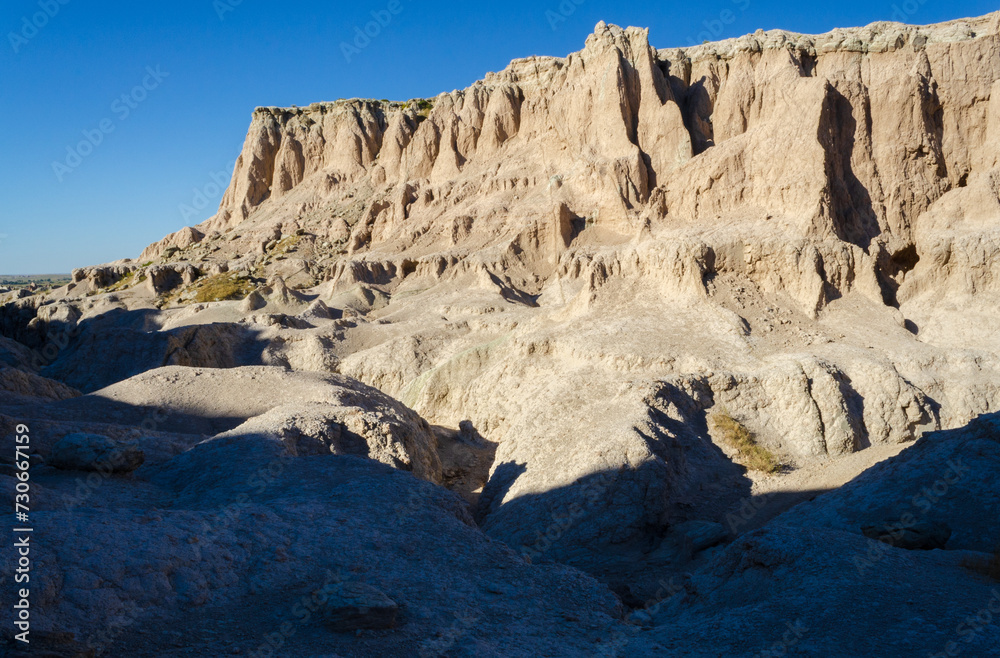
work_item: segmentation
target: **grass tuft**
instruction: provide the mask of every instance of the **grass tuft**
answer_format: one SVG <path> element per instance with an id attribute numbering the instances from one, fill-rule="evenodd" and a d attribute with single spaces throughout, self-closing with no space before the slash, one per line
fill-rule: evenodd
<path id="1" fill-rule="evenodd" d="M 246 297 L 253 289 L 252 283 L 247 279 L 231 274 L 220 274 L 202 280 L 198 287 L 195 297 L 195 302 L 200 303 L 240 299 Z"/>
<path id="2" fill-rule="evenodd" d="M 145 281 L 147 277 L 145 274 L 140 274 L 136 271 L 131 271 L 126 274 L 117 282 L 106 289 L 106 292 L 116 292 L 128 289 Z"/>
<path id="3" fill-rule="evenodd" d="M 421 122 L 429 117 L 429 115 L 434 106 L 434 101 L 430 99 L 412 99 L 406 102 L 402 106 L 403 110 L 414 109 L 417 117 L 418 122 Z"/>
<path id="4" fill-rule="evenodd" d="M 713 415 L 710 420 L 721 436 L 724 441 L 738 453 L 739 462 L 751 470 L 767 473 L 777 472 L 781 466 L 776 457 L 769 451 L 758 444 L 754 435 L 747 427 L 727 414 L 719 412 Z"/>

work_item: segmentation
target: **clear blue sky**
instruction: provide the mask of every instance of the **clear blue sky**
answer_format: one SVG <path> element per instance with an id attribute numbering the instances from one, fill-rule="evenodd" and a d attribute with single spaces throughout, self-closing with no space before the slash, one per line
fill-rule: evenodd
<path id="1" fill-rule="evenodd" d="M 346 97 L 409 99 L 465 87 L 487 72 L 501 69 L 513 58 L 536 54 L 561 56 L 579 49 L 597 21 L 649 27 L 653 44 L 664 48 L 772 28 L 814 32 L 907 16 L 908 22 L 927 23 L 987 13 L 997 5 L 981 1 L 882 0 L 812 3 L 757 0 L 710 0 L 704 3 L 573 0 L 442 3 L 425 0 L 360 0 L 353 2 L 230 0 L 97 2 L 81 0 L 4 0 L 0 13 L 3 41 L 0 45 L 0 104 L 6 124 L 0 134 L 0 274 L 50 273 L 136 255 L 148 243 L 212 215 L 222 194 L 212 183 L 221 171 L 227 182 L 254 106 L 302 104 Z M 354 40 L 355 29 L 372 20 L 371 12 L 386 12 L 396 10 L 368 47 L 345 57 L 340 44 Z M 88 137 L 98 145 L 67 153 Z M 209 205 L 195 191 L 207 193 Z"/>

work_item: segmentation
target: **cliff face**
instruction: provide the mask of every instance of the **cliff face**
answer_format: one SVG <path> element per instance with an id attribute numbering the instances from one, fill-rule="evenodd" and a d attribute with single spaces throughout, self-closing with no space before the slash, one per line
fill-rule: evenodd
<path id="1" fill-rule="evenodd" d="M 778 452 L 804 458 L 852 453 L 870 444 L 896 444 L 934 426 L 954 426 L 999 404 L 993 332 L 1000 248 L 1000 18 L 999 14 L 923 27 L 883 23 L 816 36 L 770 31 L 685 49 L 654 49 L 645 30 L 598 24 L 582 51 L 563 58 L 522 58 L 462 91 L 404 104 L 354 100 L 289 109 L 258 108 L 219 213 L 199 228 L 210 248 L 234 255 L 233 268 L 301 276 L 336 307 L 359 285 L 392 298 L 384 317 L 404 317 L 418 306 L 428 315 L 414 327 L 387 331 L 393 338 L 344 348 L 338 369 L 373 384 L 445 425 L 467 417 L 500 446 L 480 510 L 487 528 L 514 544 L 529 544 L 552 507 L 531 502 L 532 492 L 560 490 L 566 506 L 588 489 L 573 479 L 595 469 L 627 464 L 628 506 L 565 532 L 563 545 L 601 545 L 609 535 L 632 541 L 674 514 L 704 462 L 682 446 L 710 405 L 735 413 Z M 518 322 L 447 319 L 497 313 L 506 307 L 476 302 L 481 294 L 537 309 Z M 269 255 L 271 242 L 299 231 L 305 236 L 294 266 Z M 631 388 L 639 372 L 658 380 L 648 395 Z M 195 245 L 184 252 L 187 258 L 213 258 Z M 457 346 L 441 347 L 438 324 Z M 436 291 L 462 289 L 458 300 Z"/>
<path id="2" fill-rule="evenodd" d="M 775 235 L 797 254 L 764 268 L 786 278 L 801 271 L 804 258 L 828 291 L 808 290 L 801 300 L 809 311 L 860 282 L 869 295 L 894 305 L 924 285 L 898 291 L 906 274 L 920 261 L 949 262 L 949 247 L 927 233 L 963 227 L 981 208 L 994 206 L 1000 99 L 993 91 L 1000 72 L 1000 13 L 923 28 L 886 22 L 812 37 L 774 30 L 686 49 L 654 49 L 645 30 L 598 24 L 583 50 L 565 58 L 535 57 L 515 61 L 464 90 L 408 103 L 349 100 L 297 108 L 257 108 L 219 212 L 199 227 L 201 234 L 223 233 L 249 222 L 240 232 L 253 244 L 303 227 L 356 259 L 420 257 L 451 252 L 458 255 L 514 240 L 524 252 L 517 258 L 537 277 L 548 277 L 552 263 L 583 227 L 597 226 L 601 242 L 629 239 L 652 225 L 716 234 L 707 246 L 713 251 Z M 150 246 L 141 258 L 157 257 L 169 246 L 185 247 L 201 239 L 186 233 Z M 333 267 L 314 271 L 316 281 L 337 276 Z M 979 271 L 973 286 L 993 285 L 991 276 Z M 989 238 L 984 247 L 996 251 L 996 240 Z"/>
<path id="3" fill-rule="evenodd" d="M 408 610 L 394 636 L 338 633 L 348 653 L 442 653 L 424 638 L 454 639 L 457 615 L 481 610 L 483 620 L 460 624 L 462 646 L 494 646 L 496 655 L 581 654 L 605 646 L 634 655 L 745 652 L 806 609 L 812 653 L 868 655 L 877 636 L 880 656 L 936 646 L 970 611 L 941 604 L 943 591 L 985 600 L 986 585 L 959 564 L 1000 542 L 988 508 L 1000 460 L 995 417 L 903 447 L 933 430 L 959 427 L 1000 405 L 1000 13 L 926 28 L 883 23 L 811 37 L 775 31 L 684 49 L 655 50 L 643 30 L 599 24 L 583 50 L 564 58 L 525 58 L 461 91 L 406 103 L 348 100 L 296 108 L 258 108 L 217 215 L 148 247 L 140 259 L 76 270 L 71 284 L 53 291 L 0 293 L 0 426 L 30 425 L 42 461 L 72 432 L 103 452 L 112 443 L 145 451 L 146 462 L 132 477 L 105 481 L 102 496 L 79 495 L 79 472 L 39 471 L 55 570 L 46 570 L 46 624 L 68 630 L 94 627 L 93 600 L 110 628 L 147 611 L 172 629 L 209 619 L 211 637 L 249 638 L 282 615 L 273 605 L 307 594 L 309 567 L 345 574 L 383 608 Z M 956 550 L 872 552 L 869 530 L 897 523 L 920 507 L 908 546 Z M 249 598 L 262 603 L 246 629 L 222 632 L 198 607 L 227 611 Z M 301 626 L 288 650 L 307 656 L 330 650 L 328 630 Z M 146 626 L 113 650 L 123 655 L 172 652 Z M 648 632 L 615 638 L 619 601 L 632 608 Z M 746 606 L 760 599 L 774 614 L 756 614 L 760 628 L 747 628 Z M 157 588 L 93 589 L 94 581 L 155 583 Z M 80 565 L 78 547 L 95 538 L 96 563 Z M 524 633 L 509 634 L 511 615 L 531 620 Z M 937 497 L 927 510 L 913 496 L 930 487 Z M 285 517 L 308 533 L 291 544 Z M 568 564 L 602 579 L 619 597 L 577 573 Z M 556 649 L 538 639 L 562 625 Z M 845 650 L 843 624 L 862 629 Z M 54 508 L 72 488 L 75 509 Z M 233 517 L 236 496 L 251 516 Z M 916 608 L 932 623 L 911 624 Z"/>
<path id="4" fill-rule="evenodd" d="M 264 364 L 349 375 L 383 391 L 472 445 L 482 437 L 490 455 L 442 469 L 442 478 L 481 492 L 476 509 L 481 527 L 518 550 L 576 564 L 608 576 L 656 548 L 677 522 L 719 520 L 757 490 L 826 488 L 927 430 L 957 426 L 1000 407 L 1000 276 L 1000 14 L 924 27 L 884 23 L 812 37 L 775 31 L 684 49 L 655 50 L 643 30 L 599 24 L 582 51 L 563 58 L 522 58 L 464 90 L 406 103 L 348 100 L 296 108 L 258 108 L 218 214 L 147 248 L 141 259 L 76 271 L 73 284 L 50 298 L 28 297 L 7 303 L 0 330 L 35 347 L 54 341 L 65 326 L 86 328 L 43 372 L 87 391 L 164 364 L 211 367 Z M 732 448 L 708 420 L 722 414 L 745 426 L 795 477 L 744 475 Z M 576 505 L 582 516 L 549 532 Z"/>
<path id="5" fill-rule="evenodd" d="M 582 51 L 564 58 L 525 58 L 461 91 L 406 103 L 348 100 L 289 109 L 258 108 L 218 214 L 167 237 L 133 260 L 76 270 L 71 283 L 54 291 L 0 293 L 0 428 L 10 437 L 31 427 L 33 514 L 44 513 L 43 630 L 66 656 L 75 631 L 119 629 L 113 655 L 174 655 L 180 626 L 211 655 L 260 652 L 437 655 L 461 644 L 481 655 L 742 655 L 784 652 L 805 618 L 809 628 L 800 651 L 817 655 L 906 655 L 940 646 L 996 591 L 977 574 L 1000 539 L 996 516 L 1000 418 L 970 420 L 1000 408 L 1000 13 L 926 28 L 884 23 L 812 37 L 775 31 L 684 49 L 656 50 L 643 31 L 599 24 Z M 295 601 L 315 601 L 322 579 L 335 585 L 320 620 L 301 620 L 292 634 L 272 630 Z M 104 461 L 119 450 L 146 460 L 131 476 L 106 476 Z M 971 655 L 996 654 L 992 634 L 965 641 Z M 81 490 L 80 468 L 102 473 L 100 488 Z"/>

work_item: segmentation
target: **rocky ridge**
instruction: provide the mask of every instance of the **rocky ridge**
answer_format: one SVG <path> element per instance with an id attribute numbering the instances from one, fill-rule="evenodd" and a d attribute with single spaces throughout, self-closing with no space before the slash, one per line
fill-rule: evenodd
<path id="1" fill-rule="evenodd" d="M 249 470 L 286 458 L 296 465 L 275 490 L 300 520 L 346 518 L 359 545 L 389 561 L 348 587 L 331 618 L 355 622 L 358 591 L 402 629 L 398 650 L 409 655 L 455 611 L 435 599 L 427 616 L 410 614 L 407 602 L 432 600 L 430 580 L 402 585 L 401 576 L 414 568 L 405 538 L 445 561 L 442 579 L 469 562 L 522 565 L 527 590 L 578 581 L 586 594 L 553 602 L 578 644 L 552 645 L 556 654 L 593 649 L 649 655 L 671 648 L 712 646 L 738 656 L 745 632 L 761 642 L 801 607 L 807 586 L 764 600 L 753 592 L 780 590 L 804 571 L 845 583 L 830 613 L 814 610 L 814 632 L 800 650 L 854 656 L 863 646 L 834 646 L 829 626 L 876 584 L 880 605 L 904 617 L 902 588 L 913 586 L 934 624 L 899 621 L 887 648 L 897 655 L 936 645 L 962 617 L 956 581 L 988 599 L 989 589 L 960 563 L 988 552 L 998 530 L 972 520 L 995 509 L 994 495 L 967 487 L 932 520 L 950 526 L 944 550 L 919 557 L 891 546 L 874 579 L 836 566 L 872 548 L 861 527 L 887 523 L 907 505 L 897 494 L 941 471 L 937 442 L 977 465 L 977 482 L 996 480 L 992 421 L 947 434 L 1000 407 L 996 274 L 1000 209 L 1000 13 L 931 26 L 882 23 L 810 37 L 776 30 L 685 49 L 654 49 L 645 30 L 599 24 L 578 54 L 517 60 L 466 89 L 403 103 L 353 99 L 298 108 L 257 108 L 218 214 L 149 246 L 139 258 L 77 270 L 70 284 L 50 294 L 0 296 L 0 398 L 8 424 L 25 417 L 42 431 L 41 470 L 57 440 L 83 432 L 146 451 L 135 474 L 110 478 L 120 526 L 153 523 L 161 542 L 201 542 L 196 527 L 226 513 Z M 184 558 L 150 591 L 102 592 L 101 608 L 110 617 L 178 619 L 184 605 L 225 607 L 279 589 L 292 573 L 265 567 L 283 524 L 268 497 L 244 501 L 267 528 L 250 548 L 243 524 L 223 536 L 236 568 Z M 130 573 L 88 574 L 84 585 L 51 585 L 62 626 L 78 632 L 94 598 L 76 592 L 144 576 L 152 562 L 137 558 Z M 458 520 L 455 551 L 383 521 L 406 491 L 420 491 L 420 509 L 440 499 L 451 512 L 418 512 L 432 528 Z M 551 619 L 532 612 L 522 644 L 490 641 L 490 622 L 459 623 L 461 635 L 487 655 L 535 655 Z M 370 508 L 310 492 L 345 486 L 350 477 L 365 478 L 366 501 L 383 485 L 395 493 Z M 752 471 L 724 427 L 742 427 L 777 465 L 773 473 Z M 52 525 L 86 537 L 98 519 L 53 507 Z M 511 614 L 484 602 L 475 578 L 460 585 L 484 620 Z M 294 561 L 320 567 L 318 536 L 304 536 Z M 814 498 L 916 441 L 916 445 L 839 490 Z M 927 582 L 889 582 L 898 571 L 935 573 Z M 58 469 L 41 472 L 54 493 L 70 485 Z M 325 635 L 311 628 L 303 645 L 320 656 Z M 147 507 L 171 512 L 151 522 L 132 517 Z M 356 652 L 375 645 L 340 637 L 335 645 Z M 707 620 L 725 633 L 712 639 L 698 634 Z M 114 529 L 113 542 L 130 547 L 129 530 Z M 212 464 L 225 464 L 217 482 L 204 479 Z M 68 546 L 58 569 L 71 569 Z"/>

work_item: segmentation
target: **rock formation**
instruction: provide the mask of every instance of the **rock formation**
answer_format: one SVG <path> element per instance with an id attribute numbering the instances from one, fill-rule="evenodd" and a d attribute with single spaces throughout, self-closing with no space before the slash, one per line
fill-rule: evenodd
<path id="1" fill-rule="evenodd" d="M 990 586 L 973 567 L 996 547 L 997 412 L 1000 408 L 1000 13 L 928 26 L 881 23 L 812 36 L 775 30 L 688 48 L 656 49 L 645 31 L 599 23 L 578 54 L 520 59 L 460 91 L 404 102 L 351 99 L 290 108 L 258 107 L 217 214 L 149 246 L 140 257 L 76 270 L 70 284 L 47 294 L 0 296 L 0 425 L 29 422 L 39 437 L 33 459 L 52 560 L 44 577 L 47 642 L 85 648 L 96 624 L 118 629 L 107 646 L 124 655 L 162 655 L 188 643 L 208 651 L 429 655 L 758 655 L 766 650 L 852 656 L 884 655 L 944 652 L 965 617 L 990 604 Z M 75 493 L 73 474 L 85 450 L 143 455 L 134 471 L 102 474 L 97 495 Z M 969 655 L 985 655 L 995 643 L 986 625 L 967 642 Z M 283 627 L 274 610 L 323 599 Z M 941 479 L 945 486 L 926 510 L 915 500 Z"/>

